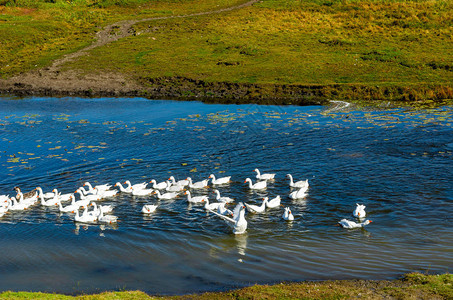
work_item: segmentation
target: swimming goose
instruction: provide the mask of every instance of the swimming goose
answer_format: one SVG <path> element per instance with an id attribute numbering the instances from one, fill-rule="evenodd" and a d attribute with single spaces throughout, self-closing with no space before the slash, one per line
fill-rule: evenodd
<path id="1" fill-rule="evenodd" d="M 154 189 L 150 188 L 152 189 L 137 189 L 137 190 L 133 188 L 132 189 L 132 195 L 135 196 L 144 196 L 151 195 L 154 191 Z"/>
<path id="2" fill-rule="evenodd" d="M 38 192 L 38 198 L 41 194 L 43 197 L 43 198 L 47 199 L 52 198 L 56 195 L 54 194 L 56 193 L 52 192 L 43 193 L 43 191 L 41 187 L 37 187 L 36 189 Z"/>
<path id="3" fill-rule="evenodd" d="M 153 213 L 157 208 L 157 205 L 147 204 L 145 204 L 142 209 L 142 213 L 147 214 Z"/>
<path id="4" fill-rule="evenodd" d="M 281 197 L 279 195 L 274 198 L 270 200 L 266 197 L 262 200 L 266 199 L 266 207 L 269 208 L 275 208 L 280 206 L 281 202 Z"/>
<path id="5" fill-rule="evenodd" d="M 210 211 L 221 218 L 226 221 L 229 226 L 232 227 L 234 235 L 235 234 L 242 234 L 246 231 L 247 227 L 247 222 L 245 218 L 245 207 L 243 203 L 239 203 L 235 208 L 233 214 L 231 218 L 218 213 L 218 212 L 211 210 Z"/>
<path id="6" fill-rule="evenodd" d="M 216 189 L 217 190 L 214 190 L 215 195 L 216 193 L 216 200 L 220 202 L 229 203 L 231 203 L 235 201 L 233 198 L 227 197 L 222 197 L 220 196 L 220 192 Z"/>
<path id="7" fill-rule="evenodd" d="M 90 214 L 88 214 L 88 210 L 87 206 L 86 206 L 82 215 L 79 215 L 79 209 L 75 210 L 75 214 L 74 219 L 76 222 L 87 223 L 94 223 L 97 221 L 97 217 Z"/>
<path id="8" fill-rule="evenodd" d="M 51 191 L 55 194 L 53 195 L 57 195 L 59 200 L 63 202 L 66 201 L 70 200 L 71 195 L 73 195 L 72 193 L 62 194 L 60 192 L 59 194 L 57 189 L 53 189 L 53 191 Z"/>
<path id="9" fill-rule="evenodd" d="M 244 203 L 245 207 L 246 205 L 247 210 L 251 212 L 252 213 L 263 213 L 265 211 L 267 200 L 267 196 L 265 199 L 264 197 L 262 204 L 260 206 L 251 204 Z"/>
<path id="10" fill-rule="evenodd" d="M 56 195 L 52 198 L 47 200 L 46 201 L 42 195 L 40 195 L 40 202 L 42 206 L 53 206 L 58 205 L 58 202 L 61 201 L 59 198 L 57 193 L 54 194 Z"/>
<path id="11" fill-rule="evenodd" d="M 158 199 L 168 199 L 166 200 L 172 199 L 178 196 L 178 193 L 173 192 L 169 192 L 167 193 L 161 194 L 159 190 L 155 190 L 154 193 L 155 194 L 156 194 Z"/>
<path id="12" fill-rule="evenodd" d="M 81 192 L 80 191 L 76 191 L 81 197 L 81 199 L 77 201 L 75 201 L 75 198 L 72 198 L 72 200 L 71 204 L 73 205 L 77 205 L 80 207 L 84 208 L 88 206 L 92 201 L 98 201 L 99 199 L 93 197 L 100 197 L 97 195 L 91 195 L 83 196 Z"/>
<path id="13" fill-rule="evenodd" d="M 259 170 L 260 169 L 257 169 L 253 170 L 257 173 L 256 178 L 259 180 L 273 180 L 276 174 L 271 174 L 269 173 L 265 174 L 261 174 Z"/>
<path id="14" fill-rule="evenodd" d="M 208 198 L 204 199 L 203 198 L 202 202 L 205 202 L 204 208 L 207 210 L 213 211 L 214 210 L 218 210 L 219 206 L 224 205 L 224 203 L 218 203 L 220 202 L 214 203 L 210 203 Z"/>
<path id="15" fill-rule="evenodd" d="M 162 182 L 158 183 L 157 183 L 155 179 L 154 179 L 149 182 L 149 183 L 153 183 L 153 184 L 152 188 L 161 190 L 167 188 L 168 184 L 167 185 L 167 181 Z"/>
<path id="16" fill-rule="evenodd" d="M 208 197 L 204 195 L 202 196 L 198 196 L 192 197 L 190 191 L 185 191 L 185 193 L 187 196 L 187 201 L 190 203 L 199 203 L 204 201 L 202 200 L 207 200 L 208 198 Z"/>
<path id="17" fill-rule="evenodd" d="M 78 190 L 80 190 L 83 194 L 84 195 L 95 194 L 95 190 L 94 189 L 90 190 L 86 191 L 88 190 L 84 190 L 86 189 L 82 186 L 83 187 L 79 187 Z"/>
<path id="18" fill-rule="evenodd" d="M 169 181 L 167 181 L 167 187 L 165 189 L 166 191 L 171 192 L 179 192 L 184 190 L 184 186 L 183 185 L 173 184 Z"/>
<path id="19" fill-rule="evenodd" d="M 16 200 L 18 200 L 26 206 L 27 208 L 37 203 L 39 199 L 38 198 L 38 194 L 40 193 L 36 192 L 32 197 L 25 198 L 27 199 L 24 198 L 22 193 L 20 191 L 18 195 L 19 197 L 19 199 L 17 199 L 17 194 L 16 196 Z"/>
<path id="20" fill-rule="evenodd" d="M 60 200 L 58 200 L 56 205 L 59 207 L 59 211 L 62 212 L 70 212 L 74 213 L 75 211 L 79 209 L 79 206 L 74 204 L 66 205 L 68 206 L 63 207 Z M 71 196 L 74 197 L 74 195 Z"/>
<path id="21" fill-rule="evenodd" d="M 92 201 L 98 201 L 102 198 L 98 195 L 93 194 L 83 195 L 83 193 L 79 190 L 81 189 L 79 189 L 75 191 L 75 193 L 79 193 L 80 197 L 81 200 L 88 201 L 87 205 Z"/>
<path id="22" fill-rule="evenodd" d="M 23 200 L 23 196 L 21 192 L 20 195 L 20 199 L 19 203 L 16 199 L 16 197 L 12 197 L 8 200 L 9 210 L 17 211 L 20 210 L 26 210 L 29 206 L 28 204 L 22 201 Z"/>
<path id="23" fill-rule="evenodd" d="M 294 217 L 289 207 L 285 207 L 284 210 L 285 210 L 282 216 L 283 219 L 287 221 L 293 221 L 294 219 Z"/>
<path id="24" fill-rule="evenodd" d="M 231 176 L 224 177 L 218 178 L 216 179 L 213 173 L 209 177 L 211 180 L 212 178 L 212 184 L 217 185 L 224 184 L 228 184 L 230 182 Z"/>
<path id="25" fill-rule="evenodd" d="M 96 187 L 92 190 L 96 192 L 94 194 L 99 196 L 101 198 L 107 198 L 116 196 L 118 192 L 117 190 L 100 190 Z"/>
<path id="26" fill-rule="evenodd" d="M 294 182 L 293 183 L 293 178 L 291 174 L 288 174 L 285 176 L 289 177 L 290 181 L 289 186 L 295 188 L 305 188 L 309 186 L 308 179 L 300 181 Z"/>
<path id="27" fill-rule="evenodd" d="M 366 207 L 367 206 L 356 203 L 357 206 L 353 212 L 353 216 L 357 218 L 365 218 L 366 214 L 365 209 Z"/>
<path id="28" fill-rule="evenodd" d="M 247 179 L 243 182 L 245 183 L 249 182 L 249 188 L 255 190 L 257 190 L 266 189 L 267 185 L 267 181 L 260 181 L 253 184 L 251 179 L 249 178 L 245 178 Z"/>
<path id="29" fill-rule="evenodd" d="M 118 219 L 118 217 L 113 215 L 104 215 L 104 213 L 102 207 L 102 205 L 99 210 L 100 210 L 98 217 L 98 221 L 102 223 L 109 223 L 107 224 L 117 223 Z"/>
<path id="30" fill-rule="evenodd" d="M 111 205 L 99 205 L 98 207 L 96 202 L 92 202 L 91 204 L 94 208 L 93 210 L 98 212 L 99 214 L 99 209 L 103 208 L 102 209 L 102 211 L 105 213 L 111 213 L 113 210 L 113 206 Z"/>
<path id="31" fill-rule="evenodd" d="M 189 182 L 187 179 L 183 180 L 176 181 L 174 177 L 175 176 L 170 176 L 168 180 L 170 180 L 172 185 L 186 186 L 190 183 Z"/>
<path id="32" fill-rule="evenodd" d="M 24 199 L 32 198 L 35 197 L 37 198 L 38 193 L 35 188 L 33 190 L 23 194 L 21 190 L 17 185 L 14 189 L 15 190 L 17 194 L 22 193 Z M 16 195 L 16 200 L 19 200 L 20 198 L 20 196 L 18 195 Z"/>
<path id="33" fill-rule="evenodd" d="M 306 188 L 300 188 L 300 189 L 289 194 L 289 197 L 292 199 L 299 199 L 303 198 L 307 195 L 306 190 L 307 192 L 308 187 L 304 187 Z"/>
<path id="34" fill-rule="evenodd" d="M 119 187 L 120 191 L 126 193 L 132 193 L 132 189 L 131 187 L 125 188 L 124 188 L 120 182 L 118 182 L 114 185 L 118 187 Z"/>
<path id="35" fill-rule="evenodd" d="M 123 183 L 129 185 L 125 188 L 126 190 L 130 188 L 133 190 L 137 190 L 136 191 L 141 189 L 145 189 L 146 188 L 148 183 L 146 182 L 139 183 L 137 184 L 131 185 L 131 182 L 128 180 Z"/>
<path id="36" fill-rule="evenodd" d="M 365 226 L 371 223 L 372 222 L 371 220 L 367 220 L 361 223 L 356 223 L 356 222 L 345 219 L 342 219 L 342 220 L 338 222 L 343 228 L 351 229 L 356 228 L 360 228 Z"/>
<path id="37" fill-rule="evenodd" d="M 208 183 L 209 179 L 207 179 L 193 183 L 191 178 L 189 177 L 187 177 L 187 179 L 189 182 L 189 188 L 194 189 L 201 189 L 208 188 Z"/>
<path id="38" fill-rule="evenodd" d="M 84 185 L 84 186 L 88 186 L 88 192 L 92 191 L 95 187 L 98 191 L 104 191 L 108 190 L 113 186 L 109 184 L 97 185 L 93 187 L 89 182 L 85 182 Z"/>

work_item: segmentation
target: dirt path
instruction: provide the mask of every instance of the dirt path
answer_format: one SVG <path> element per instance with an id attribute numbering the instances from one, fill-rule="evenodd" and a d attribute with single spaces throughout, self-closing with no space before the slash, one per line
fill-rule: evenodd
<path id="1" fill-rule="evenodd" d="M 70 54 L 66 55 L 61 58 L 54 61 L 51 66 L 37 70 L 33 70 L 27 73 L 21 74 L 6 80 L 0 80 L 0 92 L 22 95 L 83 95 L 92 96 L 137 95 L 140 88 L 135 82 L 125 77 L 121 74 L 112 74 L 90 75 L 82 76 L 75 71 L 61 71 L 61 66 L 68 62 L 88 54 L 89 51 L 93 49 L 132 35 L 133 33 L 131 29 L 133 25 L 142 22 L 180 18 L 185 18 L 197 16 L 210 15 L 236 10 L 250 6 L 260 0 L 252 0 L 242 4 L 217 10 L 174 16 L 147 18 L 145 19 L 121 21 L 107 26 L 101 31 L 96 34 L 96 41 L 85 48 Z"/>

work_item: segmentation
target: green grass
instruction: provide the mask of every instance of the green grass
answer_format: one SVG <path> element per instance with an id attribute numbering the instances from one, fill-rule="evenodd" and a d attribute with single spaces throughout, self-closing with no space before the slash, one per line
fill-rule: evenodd
<path id="1" fill-rule="evenodd" d="M 442 7 L 439 2 L 425 1 L 416 2 L 406 1 L 359 1 L 335 2 L 330 5 L 320 1 L 275 1 L 262 1 L 253 7 L 221 15 L 141 23 L 134 28 L 141 34 L 95 50 L 91 57 L 85 57 L 68 67 L 90 72 L 96 71 L 107 71 L 124 72 L 147 78 L 157 78 L 163 76 L 177 76 L 208 81 L 221 81 L 247 83 L 295 84 L 320 84 L 411 85 L 415 83 L 430 83 L 451 85 L 453 81 L 452 28 L 453 4 L 445 2 Z M 137 55 L 141 55 L 140 64 L 136 60 Z"/>
<path id="2" fill-rule="evenodd" d="M 400 100 L 453 98 L 453 2 L 444 0 L 433 1 L 429 0 L 412 1 L 398 0 L 263 0 L 251 7 L 219 14 L 145 22 L 133 26 L 137 34 L 99 48 L 93 49 L 90 54 L 64 66 L 65 69 L 75 69 L 83 73 L 117 72 L 130 76 L 140 82 L 163 77 L 194 79 L 210 82 L 248 83 L 283 85 L 322 85 L 334 90 L 331 96 L 347 100 L 356 96 L 394 100 L 389 94 L 397 93 Z M 23 71 L 47 65 L 55 58 L 79 48 L 91 42 L 94 32 L 103 26 L 116 20 L 185 14 L 216 9 L 245 1 L 211 0 L 207 1 L 195 0 L 152 1 L 136 0 L 103 0 L 45 1 L 17 0 L 18 3 L 30 3 L 34 10 L 13 7 L 10 0 L 0 16 L 0 39 L 2 43 L 0 59 L 0 77 L 5 78 Z M 408 95 L 405 89 L 414 89 Z M 340 89 L 331 87 L 342 84 Z"/>
<path id="3" fill-rule="evenodd" d="M 73 52 L 90 44 L 94 39 L 95 33 L 105 26 L 120 20 L 135 19 L 141 19 L 151 17 L 178 15 L 210 10 L 229 6 L 241 1 L 215 0 L 175 0 L 171 1 L 159 0 L 152 1 L 139 0 L 17 0 L 0 0 L 0 78 L 7 78 L 34 69 L 50 65 L 53 60 L 68 53 Z"/>
<path id="4" fill-rule="evenodd" d="M 140 291 L 108 292 L 92 295 L 67 296 L 58 294 L 19 292 L 4 292 L 0 294 L 0 299 L 78 299 L 82 300 L 111 299 L 221 299 L 349 299 L 353 298 L 374 299 L 390 298 L 395 299 L 453 299 L 453 274 L 431 275 L 426 275 L 418 273 L 409 273 L 402 280 L 388 281 L 371 281 L 355 280 L 290 283 L 284 283 L 273 285 L 257 285 L 236 290 L 224 292 L 198 294 L 178 296 L 158 297 L 150 296 Z"/>

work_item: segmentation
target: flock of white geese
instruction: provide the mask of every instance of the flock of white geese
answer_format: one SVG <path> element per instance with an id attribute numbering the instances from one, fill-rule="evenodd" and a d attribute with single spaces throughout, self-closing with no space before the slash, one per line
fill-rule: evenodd
<path id="1" fill-rule="evenodd" d="M 144 182 L 132 185 L 130 181 L 123 182 L 125 186 L 119 182 L 114 185 L 106 184 L 93 186 L 87 181 L 73 193 L 62 194 L 57 189 L 44 193 L 40 186 L 29 192 L 23 194 L 19 187 L 15 187 L 16 196 L 0 195 L 0 218 L 9 212 L 22 211 L 38 204 L 44 206 L 53 207 L 57 206 L 60 212 L 74 214 L 74 222 L 91 224 L 95 223 L 108 224 L 117 223 L 118 217 L 113 214 L 114 207 L 110 205 L 103 205 L 98 202 L 104 199 L 114 197 L 119 193 L 126 193 L 136 196 L 149 196 L 154 195 L 159 199 L 173 199 L 185 193 L 188 203 L 202 203 L 207 211 L 211 212 L 225 221 L 231 227 L 233 234 L 243 234 L 247 229 L 247 221 L 245 217 L 245 210 L 257 214 L 263 213 L 268 209 L 281 208 L 281 199 L 279 195 L 272 199 L 264 197 L 261 205 L 256 205 L 239 202 L 232 211 L 225 206 L 236 201 L 232 198 L 221 196 L 219 189 L 214 189 L 216 202 L 210 202 L 208 196 L 204 195 L 195 196 L 191 194 L 207 188 L 210 180 L 213 187 L 220 187 L 231 183 L 231 176 L 217 178 L 212 174 L 207 179 L 193 183 L 190 177 L 178 181 L 172 176 L 166 181 L 158 183 L 154 179 L 149 182 Z M 294 182 L 291 174 L 287 174 L 291 191 L 288 196 L 292 199 L 302 199 L 306 197 L 309 186 L 308 179 Z M 358 204 L 353 213 L 359 222 L 343 219 L 338 224 L 345 228 L 359 228 L 373 222 L 369 220 L 363 221 L 366 215 L 364 205 Z M 259 170 L 255 168 L 256 176 L 256 183 L 249 178 L 245 179 L 244 183 L 252 190 L 266 190 L 268 181 L 273 181 L 276 174 L 261 174 Z M 147 215 L 154 213 L 159 206 L 156 204 L 144 204 L 140 212 Z M 289 206 L 284 208 L 282 218 L 287 221 L 293 221 L 294 217 Z M 70 204 L 63 206 L 62 202 L 70 202 Z"/>

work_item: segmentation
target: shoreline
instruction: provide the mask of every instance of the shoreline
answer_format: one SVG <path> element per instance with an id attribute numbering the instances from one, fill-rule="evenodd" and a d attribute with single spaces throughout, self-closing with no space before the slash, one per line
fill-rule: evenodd
<path id="1" fill-rule="evenodd" d="M 119 74 L 101 74 L 81 77 L 73 72 L 60 73 L 57 78 L 45 79 L 39 76 L 39 70 L 12 78 L 0 81 L 0 95 L 17 97 L 36 96 L 61 97 L 87 97 L 91 98 L 108 97 L 140 97 L 155 100 L 168 100 L 201 101 L 207 103 L 230 104 L 295 105 L 301 106 L 314 105 L 326 105 L 331 101 L 364 101 L 370 103 L 390 102 L 399 105 L 409 105 L 413 103 L 436 104 L 453 99 L 453 86 L 438 84 L 415 84 L 411 86 L 386 85 L 344 84 L 316 85 L 219 82 L 212 82 L 181 77 L 141 78 L 135 80 L 126 78 Z"/>
<path id="2" fill-rule="evenodd" d="M 396 280 L 359 280 L 355 279 L 345 280 L 308 281 L 298 282 L 284 282 L 271 285 L 254 285 L 242 288 L 221 292 L 209 292 L 193 294 L 164 296 L 156 295 L 151 295 L 141 291 L 106 291 L 96 294 L 89 294 L 69 295 L 52 293 L 30 292 L 14 292 L 8 291 L 0 292 L 0 299 L 22 299 L 26 298 L 43 299 L 279 299 L 283 298 L 288 299 L 349 299 L 354 298 L 379 299 L 453 299 L 453 275 L 448 273 L 435 275 L 429 275 L 418 273 L 409 273 Z"/>

